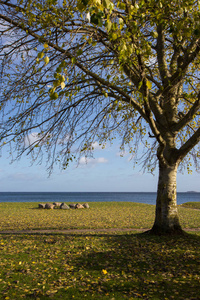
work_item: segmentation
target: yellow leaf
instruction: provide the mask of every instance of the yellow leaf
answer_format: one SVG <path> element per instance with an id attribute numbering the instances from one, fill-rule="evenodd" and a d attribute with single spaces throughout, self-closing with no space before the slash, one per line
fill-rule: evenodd
<path id="1" fill-rule="evenodd" d="M 94 0 L 94 2 L 93 0 L 94 4 L 99 5 L 101 5 L 101 0 Z"/>
<path id="2" fill-rule="evenodd" d="M 151 89 L 152 85 L 152 83 L 151 82 L 147 80 L 147 85 L 148 89 Z"/>
<path id="3" fill-rule="evenodd" d="M 112 40 L 116 40 L 118 37 L 116 33 L 112 33 L 112 37 L 111 35 Z"/>
<path id="4" fill-rule="evenodd" d="M 49 57 L 47 55 L 44 59 L 45 64 L 48 64 L 49 62 Z"/>
<path id="5" fill-rule="evenodd" d="M 64 89 L 65 85 L 65 83 L 63 82 L 61 82 L 61 89 Z"/>

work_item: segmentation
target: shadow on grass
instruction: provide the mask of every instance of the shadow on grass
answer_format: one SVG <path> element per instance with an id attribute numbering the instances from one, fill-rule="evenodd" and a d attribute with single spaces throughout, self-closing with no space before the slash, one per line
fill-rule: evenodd
<path id="1" fill-rule="evenodd" d="M 198 300 L 200 293 L 200 251 L 200 235 L 190 234 L 183 236 L 156 236 L 128 233 L 111 233 L 55 234 L 37 234 L 1 235 L 3 244 L 5 242 L 4 261 L 2 273 L 5 281 L 18 282 L 22 291 L 26 282 L 26 291 L 23 297 L 34 299 L 80 299 L 84 298 L 88 300 L 93 299 L 114 300 L 129 299 L 157 299 L 164 300 L 171 299 Z M 6 298 L 8 290 L 3 290 L 2 297 Z M 44 279 L 47 286 L 43 290 Z M 12 287 L 16 293 L 16 284 Z M 6 270 L 5 264 L 9 264 Z"/>
<path id="2" fill-rule="evenodd" d="M 102 244 L 99 250 L 94 248 L 88 243 L 87 251 L 78 256 L 73 260 L 73 264 L 76 268 L 95 273 L 101 271 L 102 277 L 91 283 L 90 290 L 98 290 L 108 294 L 114 293 L 120 293 L 128 298 L 157 299 L 199 299 L 200 291 L 199 281 L 200 277 L 199 269 L 200 263 L 200 236 L 189 234 L 183 237 L 161 237 L 149 236 L 141 234 L 124 234 L 122 235 L 98 235 L 98 238 L 102 239 Z"/>

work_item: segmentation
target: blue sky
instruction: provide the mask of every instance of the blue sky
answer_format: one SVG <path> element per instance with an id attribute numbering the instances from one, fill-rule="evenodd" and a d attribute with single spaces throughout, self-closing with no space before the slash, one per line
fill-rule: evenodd
<path id="1" fill-rule="evenodd" d="M 10 160 L 8 157 L 8 153 L 5 148 L 0 159 L 0 192 L 13 191 L 39 191 L 47 191 L 51 192 L 56 191 L 65 192 L 86 192 L 91 191 L 96 192 L 110 192 L 114 191 L 119 192 L 155 192 L 157 188 L 157 184 L 158 176 L 157 171 L 154 176 L 147 173 L 143 173 L 140 165 L 133 169 L 133 163 L 130 159 L 129 155 L 122 157 L 119 156 L 119 150 L 117 146 L 107 147 L 104 150 L 96 148 L 94 155 L 95 159 L 90 159 L 86 165 L 84 158 L 82 158 L 78 167 L 74 164 L 71 164 L 67 170 L 62 171 L 56 166 L 53 173 L 49 178 L 44 164 L 40 165 L 35 164 L 31 165 L 30 159 L 26 156 L 22 157 L 20 161 L 10 164 Z M 186 172 L 183 174 L 178 173 L 177 184 L 177 192 L 183 192 L 191 190 L 200 192 L 200 183 L 199 185 L 200 174 L 194 172 L 191 176 Z"/>

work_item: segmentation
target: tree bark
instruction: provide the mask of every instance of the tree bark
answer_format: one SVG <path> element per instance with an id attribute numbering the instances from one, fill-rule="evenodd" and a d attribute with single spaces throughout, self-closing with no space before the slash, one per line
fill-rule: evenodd
<path id="1" fill-rule="evenodd" d="M 157 234 L 179 234 L 184 233 L 180 225 L 179 220 L 177 206 L 176 179 L 178 163 L 171 165 L 167 165 L 160 162 L 159 165 L 159 176 L 157 193 L 156 208 L 156 212 L 155 221 L 151 232 Z"/>

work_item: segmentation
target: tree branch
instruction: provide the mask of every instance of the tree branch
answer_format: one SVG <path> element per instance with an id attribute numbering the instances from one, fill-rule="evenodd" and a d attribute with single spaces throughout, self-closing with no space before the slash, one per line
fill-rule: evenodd
<path id="1" fill-rule="evenodd" d="M 166 86 L 168 82 L 169 73 L 167 67 L 166 59 L 165 54 L 165 40 L 163 27 L 161 24 L 157 26 L 157 31 L 158 35 L 156 48 L 157 56 L 158 63 L 159 67 L 160 74 L 163 85 Z"/>
<path id="2" fill-rule="evenodd" d="M 183 144 L 179 150 L 178 150 L 176 154 L 177 158 L 178 161 L 178 159 L 182 160 L 195 146 L 196 145 L 197 145 L 200 140 L 200 127 L 187 141 L 184 145 Z"/>
<path id="3" fill-rule="evenodd" d="M 198 111 L 199 109 L 200 111 L 200 91 L 198 97 L 198 98 L 192 106 L 188 112 L 177 124 L 173 125 L 172 131 L 177 132 L 179 131 L 184 127 L 192 120 L 194 116 Z"/>
<path id="4" fill-rule="evenodd" d="M 146 121 L 148 121 L 148 119 L 146 116 L 145 112 L 140 104 L 137 103 L 131 96 L 127 94 L 124 90 L 101 77 L 95 73 L 86 68 L 84 64 L 80 63 L 81 62 L 77 59 L 75 63 L 74 64 L 83 71 L 83 72 L 91 77 L 98 82 L 99 82 L 107 87 L 112 89 L 116 91 L 124 97 L 127 101 L 127 102 L 132 104 L 135 109 L 139 112 Z M 15 25 L 18 28 L 22 30 L 23 32 L 27 32 L 37 40 L 43 43 L 46 43 L 51 47 L 64 55 L 64 57 L 71 59 L 74 58 L 74 54 L 73 56 L 68 50 L 66 50 L 51 42 L 43 36 L 41 36 L 33 31 L 28 27 L 13 20 L 12 20 L 6 16 L 0 14 L 0 18 L 4 19 L 7 23 Z"/>

